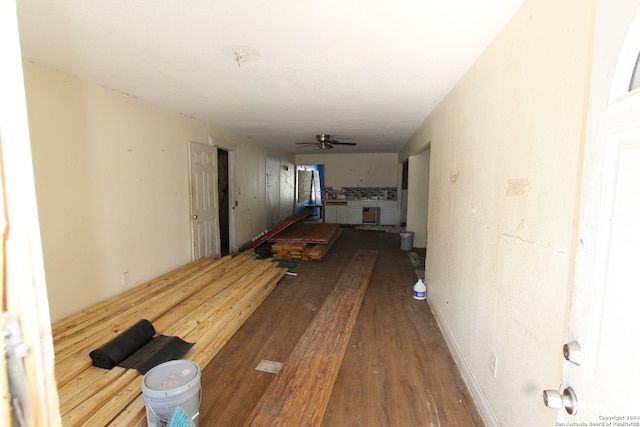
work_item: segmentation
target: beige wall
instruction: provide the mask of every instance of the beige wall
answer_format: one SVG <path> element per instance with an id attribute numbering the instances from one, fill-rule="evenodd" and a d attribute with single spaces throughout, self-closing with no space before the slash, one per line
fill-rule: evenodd
<path id="1" fill-rule="evenodd" d="M 236 150 L 237 241 L 240 245 L 265 229 L 265 175 L 266 149 L 210 127 L 207 123 L 152 105 L 118 92 L 24 61 L 24 69 L 37 198 L 51 316 L 54 321 L 191 261 L 191 252 L 187 141 L 208 143 L 209 139 L 223 141 Z M 122 274 L 129 272 L 129 286 L 122 285 Z M 293 165 L 293 156 L 285 157 L 283 161 Z"/>
<path id="2" fill-rule="evenodd" d="M 312 164 L 323 164 L 325 168 L 325 186 L 334 188 L 351 187 L 397 187 L 398 157 L 396 153 L 374 154 L 333 154 L 303 154 L 295 156 L 295 161 L 297 165 Z"/>
<path id="3" fill-rule="evenodd" d="M 446 98 L 423 123 L 400 155 L 401 160 L 419 151 L 430 141 L 431 153 L 426 274 L 429 301 L 486 419 L 504 425 L 534 426 L 553 425 L 558 414 L 542 405 L 541 390 L 560 383 L 562 361 L 561 350 L 565 337 L 574 251 L 575 224 L 581 160 L 594 2 L 529 0 Z M 497 377 L 489 371 L 492 354 L 498 358 Z"/>

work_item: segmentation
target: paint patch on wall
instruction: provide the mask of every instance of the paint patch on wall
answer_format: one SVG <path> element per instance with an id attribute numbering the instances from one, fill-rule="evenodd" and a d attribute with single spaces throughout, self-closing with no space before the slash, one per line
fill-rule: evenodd
<path id="1" fill-rule="evenodd" d="M 450 179 L 451 183 L 454 184 L 456 183 L 459 177 L 460 173 L 460 171 L 458 171 L 458 172 L 451 176 Z"/>
<path id="2" fill-rule="evenodd" d="M 508 197 L 515 196 L 523 195 L 527 193 L 529 188 L 529 182 L 527 178 L 523 178 L 519 179 L 507 179 L 506 194 Z"/>

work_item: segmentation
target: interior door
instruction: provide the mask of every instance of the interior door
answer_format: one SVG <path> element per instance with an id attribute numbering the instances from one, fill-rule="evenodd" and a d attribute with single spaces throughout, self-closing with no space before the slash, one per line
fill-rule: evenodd
<path id="1" fill-rule="evenodd" d="M 626 81 L 626 93 L 611 96 L 612 101 L 604 117 L 602 139 L 590 148 L 588 140 L 585 152 L 585 160 L 575 279 L 568 341 L 563 350 L 565 360 L 562 383 L 559 392 L 545 392 L 546 403 L 567 408 L 560 412 L 559 425 L 582 422 L 586 425 L 615 425 L 613 421 L 630 423 L 616 425 L 640 425 L 640 308 L 640 187 L 640 89 L 630 89 L 631 76 L 640 50 L 640 22 L 637 16 L 628 37 L 634 39 L 636 46 L 631 53 L 623 47 L 623 55 L 630 55 L 633 61 L 618 61 L 618 65 L 626 63 L 627 70 L 619 73 Z M 619 47 L 609 46 L 609 50 L 620 52 Z M 594 58 L 598 60 L 598 48 L 594 48 Z M 597 74 L 600 68 L 596 62 L 594 70 Z"/>
<path id="2" fill-rule="evenodd" d="M 215 161 L 217 152 L 217 148 L 213 146 L 189 141 L 190 173 L 191 207 L 192 255 L 193 260 L 213 255 L 215 253 L 220 253 L 219 240 L 218 208 L 216 194 L 217 178 Z"/>

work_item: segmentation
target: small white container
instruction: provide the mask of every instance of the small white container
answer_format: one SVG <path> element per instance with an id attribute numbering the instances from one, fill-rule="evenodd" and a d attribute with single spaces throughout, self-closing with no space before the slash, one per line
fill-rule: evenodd
<path id="1" fill-rule="evenodd" d="M 423 279 L 418 279 L 413 288 L 413 297 L 418 300 L 425 300 L 426 298 L 426 287 L 422 280 Z"/>

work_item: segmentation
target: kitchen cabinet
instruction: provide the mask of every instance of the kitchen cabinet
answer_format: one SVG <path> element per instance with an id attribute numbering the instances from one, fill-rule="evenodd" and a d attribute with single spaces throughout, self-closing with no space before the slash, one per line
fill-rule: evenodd
<path id="1" fill-rule="evenodd" d="M 391 206 L 380 206 L 380 222 L 379 220 L 380 225 L 397 225 L 397 204 L 395 203 Z"/>
<path id="2" fill-rule="evenodd" d="M 337 214 L 336 218 L 337 220 L 336 222 L 340 224 L 347 224 L 348 222 L 348 207 L 346 206 L 339 206 L 337 209 Z"/>
<path id="3" fill-rule="evenodd" d="M 362 215 L 363 207 L 361 206 L 353 206 L 349 203 L 348 210 L 348 224 L 353 225 L 357 225 L 362 224 Z"/>
<path id="4" fill-rule="evenodd" d="M 325 201 L 324 212 L 324 221 L 327 223 L 333 223 L 355 225 L 363 224 L 363 208 L 379 208 L 378 216 L 380 225 L 397 225 L 398 217 L 398 202 L 395 200 L 329 200 Z"/>
<path id="5" fill-rule="evenodd" d="M 324 208 L 324 222 L 329 223 L 348 224 L 348 205 L 346 201 L 326 201 Z"/>
<path id="6" fill-rule="evenodd" d="M 337 206 L 327 205 L 326 204 L 323 210 L 324 214 L 324 215 L 323 219 L 325 223 L 337 223 Z"/>

